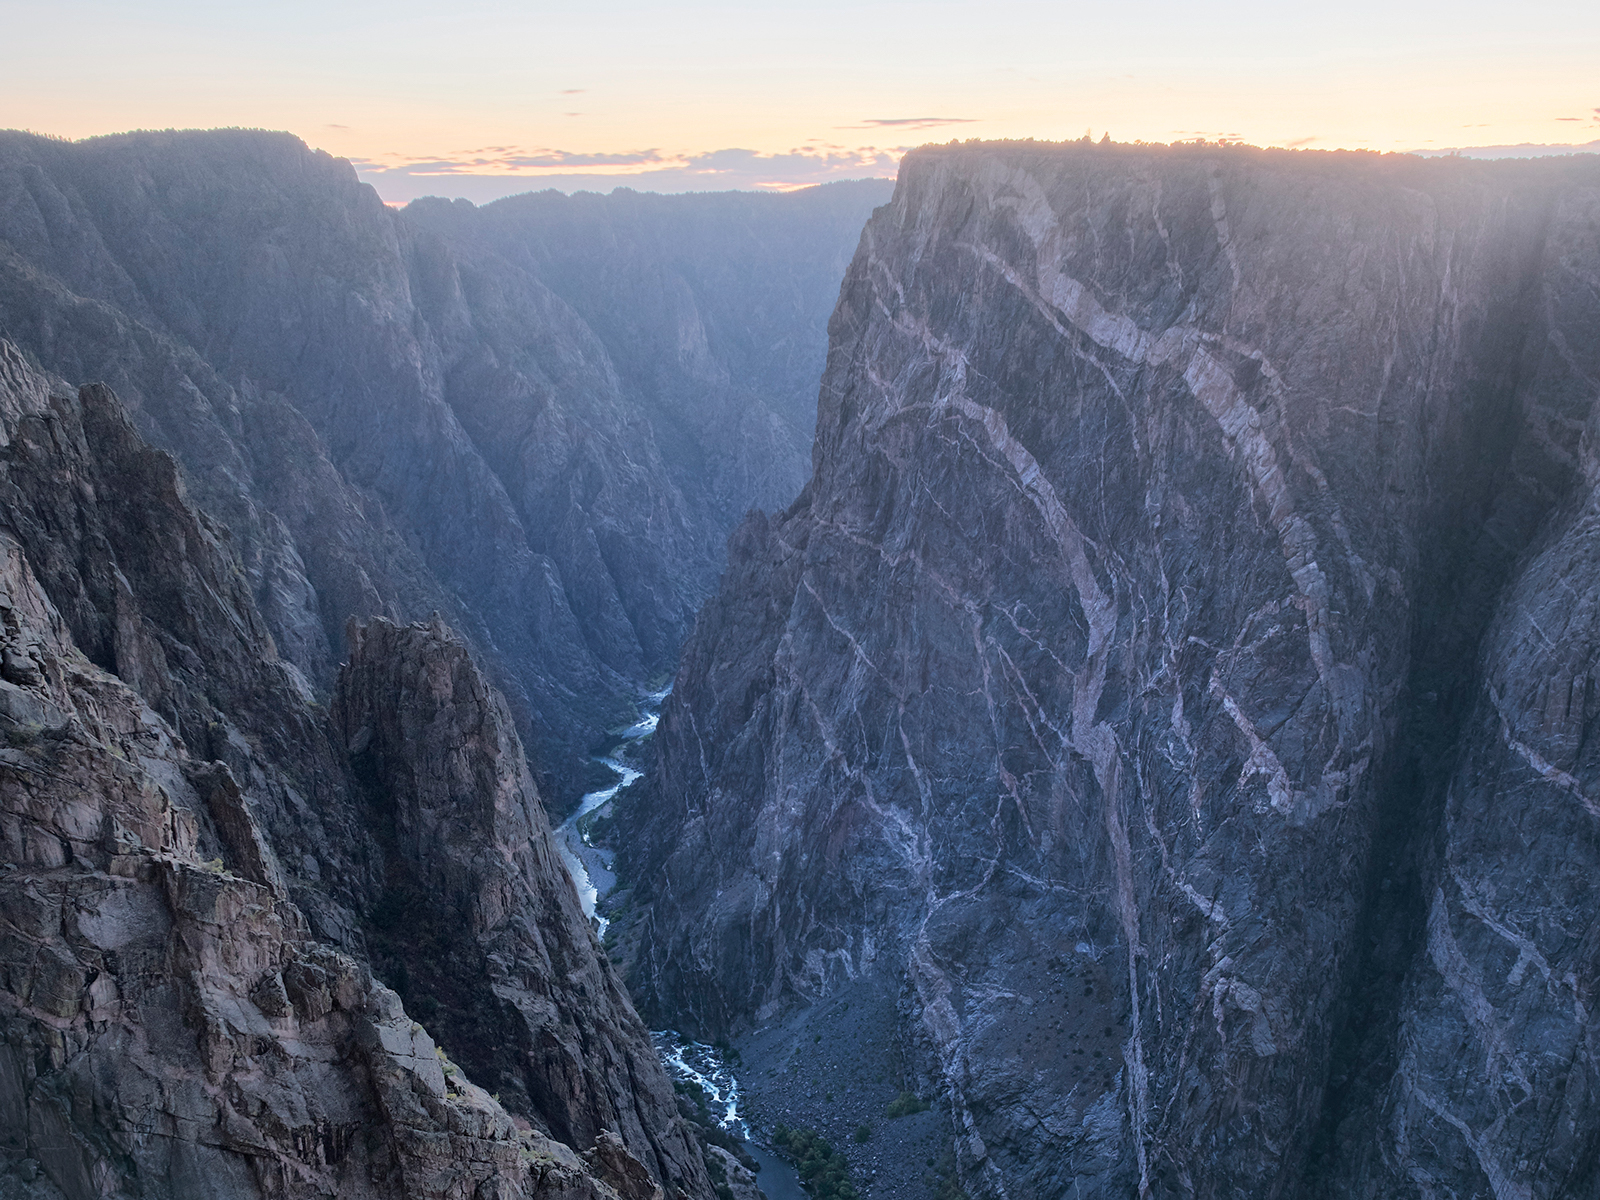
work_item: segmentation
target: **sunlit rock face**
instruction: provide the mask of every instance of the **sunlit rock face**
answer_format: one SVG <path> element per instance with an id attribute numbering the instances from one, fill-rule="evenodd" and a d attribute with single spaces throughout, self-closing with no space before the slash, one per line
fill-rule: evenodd
<path id="1" fill-rule="evenodd" d="M 63 388 L 0 339 L 0 1194 L 34 1196 L 289 1197 L 709 1200 L 712 1190 L 650 1041 L 582 915 L 574 888 L 560 864 L 507 706 L 442 622 L 401 627 L 376 620 L 355 633 L 332 715 L 276 648 L 224 526 L 193 506 L 177 460 L 143 441 L 108 387 Z M 435 887 L 434 922 L 395 923 L 419 880 Z"/>
<path id="2" fill-rule="evenodd" d="M 950 1100 L 965 1186 L 986 1196 L 1557 1196 L 1598 1187 L 1594 990 L 1600 979 L 1600 769 L 1587 734 L 1596 717 L 1594 422 L 1600 383 L 1600 163 L 1494 164 L 1237 150 L 996 144 L 921 150 L 906 159 L 893 202 L 869 222 L 832 318 L 811 483 L 788 511 L 740 527 L 719 593 L 702 613 L 660 724 L 655 782 L 635 803 L 623 870 L 636 881 L 640 1002 L 708 1030 L 736 1028 L 871 972 L 900 979 L 903 1026 Z"/>
<path id="3" fill-rule="evenodd" d="M 550 799 L 559 806 L 579 795 L 587 756 L 645 681 L 670 672 L 697 608 L 714 587 L 728 532 L 750 507 L 787 505 L 805 481 L 827 317 L 864 219 L 889 193 L 886 182 L 840 185 L 797 196 L 521 196 L 480 209 L 433 200 L 392 212 L 349 166 L 282 133 L 220 131 L 138 134 L 71 143 L 0 133 L 0 330 L 46 368 L 74 381 L 105 380 L 125 399 L 142 434 L 183 461 L 198 502 L 231 531 L 260 611 L 284 657 L 325 690 L 343 656 L 346 618 L 424 619 L 436 609 L 466 637 L 507 699 Z"/>

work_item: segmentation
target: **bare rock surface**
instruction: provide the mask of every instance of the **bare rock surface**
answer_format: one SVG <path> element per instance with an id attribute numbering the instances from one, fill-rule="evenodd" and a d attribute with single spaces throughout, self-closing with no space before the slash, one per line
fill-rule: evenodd
<path id="1" fill-rule="evenodd" d="M 1597 911 L 1600 790 L 1587 733 L 1595 718 L 1593 455 L 1600 363 L 1600 162 L 1473 164 L 1366 155 L 1000 143 L 919 150 L 905 160 L 893 202 L 869 222 L 832 319 L 811 483 L 787 512 L 749 518 L 733 538 L 720 592 L 702 613 L 658 728 L 655 777 L 622 806 L 636 998 L 704 1036 L 754 1029 L 878 976 L 896 994 L 909 1071 L 942 1091 L 964 1186 L 975 1195 L 1560 1197 L 1600 1189 Z"/>
<path id="2" fill-rule="evenodd" d="M 369 942 L 376 965 L 390 978 L 404 978 L 419 1014 L 475 1078 L 539 1122 L 552 1137 L 575 1146 L 601 1147 L 614 1175 L 625 1159 L 634 1175 L 692 1191 L 707 1185 L 697 1146 L 676 1116 L 676 1102 L 645 1028 L 598 944 L 559 854 L 506 704 L 479 672 L 464 645 L 441 622 L 403 627 L 379 620 L 350 632 L 351 661 L 342 673 L 331 720 L 346 744 L 386 865 Z"/>
<path id="3" fill-rule="evenodd" d="M 560 1096 L 508 1095 L 506 1105 L 468 1079 L 367 963 L 367 935 L 380 933 L 385 880 L 441 860 L 370 834 L 371 809 L 416 802 L 399 781 L 353 784 L 343 741 L 297 670 L 278 656 L 225 528 L 190 505 L 176 460 L 142 442 L 109 389 L 92 385 L 71 396 L 0 340 L 0 1089 L 0 1194 L 71 1197 L 420 1197 L 477 1200 L 553 1195 L 578 1200 L 708 1200 L 710 1187 L 674 1112 L 669 1084 L 579 912 L 573 887 L 550 853 L 548 831 L 506 706 L 442 628 L 409 632 L 442 645 L 464 689 L 451 711 L 483 740 L 455 748 L 449 786 L 428 796 L 467 815 L 448 847 L 449 879 L 489 940 L 456 983 L 486 989 L 514 979 L 513 1002 L 528 996 L 527 1039 L 561 1079 Z M 374 722 L 408 701 L 396 661 L 387 697 L 369 678 L 363 699 Z M 556 1046 L 537 1038 L 551 1012 L 583 1024 Z M 449 997 L 418 986 L 413 993 L 442 1013 Z M 422 740 L 417 763 L 444 770 Z"/>

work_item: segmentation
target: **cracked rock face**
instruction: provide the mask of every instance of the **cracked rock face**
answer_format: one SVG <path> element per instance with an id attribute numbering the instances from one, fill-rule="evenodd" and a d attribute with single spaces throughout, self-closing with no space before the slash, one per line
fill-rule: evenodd
<path id="1" fill-rule="evenodd" d="M 1598 1187 L 1594 989 L 1600 978 L 1595 897 L 1600 791 L 1586 730 L 1595 718 L 1593 427 L 1600 380 L 1600 164 L 1465 164 L 1347 155 L 1016 144 L 921 150 L 905 159 L 894 201 L 869 222 L 832 321 L 811 482 L 790 510 L 740 527 L 719 594 L 703 611 L 657 733 L 657 772 L 620 821 L 640 940 L 631 976 L 643 1004 L 708 1031 L 734 1030 L 872 971 L 900 980 L 903 1027 L 949 1098 L 964 1184 L 982 1195 L 1558 1196 Z"/>
<path id="2" fill-rule="evenodd" d="M 559 868 L 508 709 L 446 630 L 381 628 L 356 640 L 394 653 L 381 667 L 357 658 L 346 671 L 378 746 L 396 728 L 417 740 L 399 761 L 417 774 L 406 785 L 346 760 L 342 734 L 275 650 L 223 528 L 190 505 L 176 461 L 143 443 L 106 387 L 65 394 L 0 340 L 0 1113 L 0 1194 L 57 1197 L 419 1197 L 466 1200 L 554 1195 L 575 1200 L 656 1200 L 710 1196 L 650 1044 L 583 921 L 570 881 Z M 501 996 L 500 1020 L 520 1023 L 530 1079 L 542 1068 L 562 1086 L 498 1099 L 470 1081 L 370 967 L 392 878 L 443 880 L 472 923 L 456 986 Z M 385 840 L 373 812 L 404 809 L 440 823 L 446 805 L 467 816 L 446 844 Z M 444 662 L 461 687 L 447 708 L 455 727 L 406 689 Z M 432 1016 L 449 1018 L 450 989 L 392 976 Z M 462 734 L 447 755 L 427 734 Z"/>
<path id="3" fill-rule="evenodd" d="M 0 330 L 51 372 L 114 386 L 143 436 L 182 461 L 198 503 L 230 530 L 257 607 L 283 657 L 323 690 L 333 686 L 348 617 L 413 621 L 438 610 L 467 639 L 508 702 L 551 800 L 560 806 L 581 794 L 590 750 L 627 712 L 642 684 L 671 670 L 696 609 L 713 587 L 728 532 L 750 507 L 786 505 L 803 485 L 828 313 L 862 222 L 889 189 L 878 181 L 816 189 L 802 197 L 519 197 L 480 209 L 431 201 L 394 213 L 343 163 L 280 133 L 216 131 L 125 135 L 72 145 L 14 132 L 0 134 Z"/>
<path id="4" fill-rule="evenodd" d="M 667 1182 L 679 1194 L 709 1189 L 696 1144 L 676 1116 L 675 1098 L 640 1019 L 595 938 L 555 844 L 505 701 L 486 682 L 463 645 L 442 623 L 405 627 L 377 621 L 350 631 L 351 660 L 342 673 L 331 719 L 351 751 L 351 763 L 387 865 L 368 943 L 385 977 L 404 978 L 429 1026 L 478 1081 L 538 1120 L 552 1137 L 574 1146 L 610 1148 L 646 1160 L 649 1170 L 628 1156 L 633 1172 L 648 1183 Z"/>

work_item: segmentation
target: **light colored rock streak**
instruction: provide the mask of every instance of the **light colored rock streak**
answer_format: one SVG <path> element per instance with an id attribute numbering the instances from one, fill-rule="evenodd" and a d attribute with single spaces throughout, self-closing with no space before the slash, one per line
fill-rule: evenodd
<path id="1" fill-rule="evenodd" d="M 1497 1079 L 1510 1075 L 1525 1094 L 1532 1095 L 1532 1085 L 1505 1032 L 1494 1008 L 1485 995 L 1478 969 L 1462 952 L 1454 937 L 1450 923 L 1450 910 L 1442 889 L 1436 887 L 1427 923 L 1429 956 L 1449 989 L 1457 998 L 1467 1019 L 1485 1050 L 1485 1078 Z"/>
<path id="2" fill-rule="evenodd" d="M 1145 1134 L 1148 1105 L 1148 1074 L 1142 1051 L 1140 993 L 1137 970 L 1141 946 L 1130 846 L 1120 810 L 1120 747 L 1111 725 L 1094 719 L 1105 683 L 1109 651 L 1116 628 L 1116 601 L 1103 590 L 1087 553 L 1087 543 L 1034 456 L 1012 435 L 1002 414 L 952 390 L 945 398 L 946 404 L 984 429 L 990 445 L 1011 467 L 1022 490 L 1034 506 L 1062 554 L 1089 625 L 1087 658 L 1075 677 L 1072 719 L 1068 729 L 1068 744 L 1091 761 L 1106 805 L 1106 826 L 1111 839 L 1117 880 L 1118 907 L 1126 941 L 1131 1003 L 1130 1034 L 1124 1050 L 1130 1076 L 1129 1103 L 1143 1192 L 1148 1186 Z"/>
<path id="3" fill-rule="evenodd" d="M 1401 1080 L 1406 1092 L 1437 1117 L 1456 1129 L 1472 1152 L 1489 1182 L 1496 1200 L 1532 1200 L 1532 1190 L 1524 1183 L 1508 1176 L 1493 1153 L 1491 1135 L 1498 1132 L 1499 1121 L 1482 1135 L 1475 1134 L 1468 1124 L 1423 1089 L 1416 1080 L 1415 1063 L 1409 1060 L 1401 1070 Z"/>
<path id="4" fill-rule="evenodd" d="M 987 174 L 996 207 L 1011 208 L 1036 247 L 1037 291 L 987 247 L 969 247 L 1007 279 L 1059 330 L 1063 321 L 1098 345 L 1133 363 L 1172 367 L 1180 371 L 1188 387 L 1222 430 L 1231 454 L 1241 461 L 1280 538 L 1287 565 L 1301 595 L 1310 632 L 1312 658 L 1325 682 L 1334 662 L 1329 641 L 1330 615 L 1326 577 L 1317 563 L 1317 539 L 1309 523 L 1295 512 L 1292 494 L 1273 444 L 1263 431 L 1263 416 L 1241 395 L 1230 374 L 1203 345 L 1215 336 L 1193 326 L 1175 326 L 1154 337 L 1127 316 L 1108 312 L 1086 284 L 1064 271 L 1060 227 L 1037 181 L 1022 171 L 994 166 Z M 1264 356 L 1252 348 L 1238 347 L 1240 353 L 1265 364 Z M 997 194 L 1009 187 L 1020 199 Z"/>
<path id="5" fill-rule="evenodd" d="M 1158 335 L 1144 330 L 1128 316 L 1107 311 L 1087 285 L 1064 270 L 1065 238 L 1040 184 L 1024 171 L 993 164 L 983 174 L 991 205 L 1010 210 L 1035 247 L 1035 285 L 986 245 L 962 244 L 1014 286 L 1047 321 L 1065 336 L 1071 329 L 1128 362 L 1174 368 L 1220 430 L 1231 457 L 1241 465 L 1277 536 L 1306 621 L 1309 653 L 1330 700 L 1339 743 L 1321 772 L 1321 786 L 1308 793 L 1290 790 L 1291 802 L 1284 803 L 1281 782 L 1272 791 L 1272 808 L 1281 813 L 1313 817 L 1335 805 L 1367 770 L 1370 748 L 1361 736 L 1364 684 L 1359 670 L 1336 659 L 1332 646 L 1333 615 L 1329 582 L 1318 560 L 1318 538 L 1310 522 L 1297 511 L 1292 490 L 1269 429 L 1278 424 L 1248 402 L 1210 346 L 1256 361 L 1280 399 L 1285 385 L 1262 351 L 1231 338 L 1190 325 L 1172 326 Z M 1211 182 L 1213 216 L 1238 289 L 1241 283 L 1240 269 L 1215 178 Z M 1370 598 L 1373 586 L 1370 570 L 1354 551 L 1335 505 L 1331 519 L 1351 567 Z M 1290 447 L 1290 455 L 1325 493 L 1327 480 L 1309 456 Z M 1107 366 L 1091 358 L 1122 396 Z M 1264 769 L 1269 781 L 1279 777 Z"/>
<path id="6" fill-rule="evenodd" d="M 1117 601 L 1103 589 L 1089 556 L 1089 545 L 1033 454 L 1011 434 L 1003 414 L 970 398 L 965 392 L 967 363 L 963 352 L 940 339 L 924 321 L 903 310 L 895 314 L 882 304 L 879 309 L 901 333 L 913 339 L 940 370 L 940 392 L 933 405 L 955 412 L 983 431 L 989 455 L 1010 468 L 1017 485 L 1033 506 L 1058 549 L 1089 626 L 1087 655 L 1075 678 L 1072 719 L 1067 730 L 1067 744 L 1090 761 L 1106 804 L 1106 823 L 1117 874 L 1118 909 L 1126 940 L 1131 1002 L 1130 1035 L 1123 1050 L 1130 1077 L 1129 1111 L 1143 1194 L 1149 1186 L 1146 1133 L 1148 1107 L 1148 1071 L 1143 1058 L 1140 993 L 1137 962 L 1142 952 L 1130 846 L 1120 811 L 1120 748 L 1113 728 L 1094 719 L 1105 684 L 1109 653 L 1117 624 Z M 920 993 L 925 993 L 924 1015 L 939 1045 L 955 1045 L 939 1037 L 929 1012 L 945 1012 L 939 998 L 949 986 L 927 951 L 913 955 Z M 899 409 L 897 389 L 880 379 L 873 379 L 891 408 Z M 960 1024 L 952 1009 L 944 1019 Z"/>
<path id="7" fill-rule="evenodd" d="M 1550 762 L 1536 749 L 1516 737 L 1504 712 L 1500 698 L 1495 689 L 1490 688 L 1490 699 L 1496 713 L 1504 741 L 1532 770 L 1549 783 L 1577 799 L 1592 816 L 1600 817 L 1600 802 L 1589 796 L 1575 777 Z"/>

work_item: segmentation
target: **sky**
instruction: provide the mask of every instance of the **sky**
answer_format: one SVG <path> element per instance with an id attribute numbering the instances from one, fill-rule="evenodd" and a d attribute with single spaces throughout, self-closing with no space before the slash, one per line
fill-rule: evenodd
<path id="1" fill-rule="evenodd" d="M 954 139 L 1111 137 L 1117 141 L 1237 140 L 1258 145 L 1417 151 L 1580 146 L 1600 151 L 1600 2 L 1571 0 L 1304 3 L 1172 0 L 988 0 L 811 0 L 807 3 L 441 0 L 269 0 L 251 5 L 183 0 L 0 0 L 7 47 L 0 59 L 0 125 L 75 139 L 133 129 L 237 126 L 282 129 L 353 163 L 390 203 L 430 194 L 482 200 L 537 188 L 654 190 L 789 189 L 834 179 L 892 175 L 908 147 Z"/>

